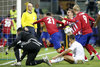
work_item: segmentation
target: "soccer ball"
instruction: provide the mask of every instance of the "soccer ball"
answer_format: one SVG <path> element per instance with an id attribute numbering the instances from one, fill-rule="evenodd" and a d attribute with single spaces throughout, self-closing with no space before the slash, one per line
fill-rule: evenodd
<path id="1" fill-rule="evenodd" d="M 65 28 L 64 31 L 66 34 L 70 34 L 68 33 L 72 32 L 72 28 L 68 26 L 68 27 Z"/>

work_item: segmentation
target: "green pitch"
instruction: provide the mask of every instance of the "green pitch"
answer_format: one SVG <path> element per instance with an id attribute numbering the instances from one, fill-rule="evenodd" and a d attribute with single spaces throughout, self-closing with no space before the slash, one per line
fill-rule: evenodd
<path id="1" fill-rule="evenodd" d="M 70 64 L 67 62 L 63 61 L 58 63 L 52 64 L 52 67 L 100 67 L 100 60 L 97 60 L 99 59 L 95 56 L 94 60 L 86 62 L 83 64 Z M 0 58 L 1 59 L 3 54 L 3 59 L 6 59 L 7 56 L 9 59 L 11 58 L 11 60 L 4 60 L 0 60 L 0 65 L 0 67 L 12 67 L 9 65 L 13 63 L 2 65 L 1 64 L 6 63 L 13 61 L 15 61 L 12 59 L 15 59 L 13 51 L 9 51 L 9 54 L 7 55 L 4 54 L 6 53 L 0 53 Z M 39 53 L 36 59 L 43 59 L 41 58 L 45 56 L 45 53 L 47 53 L 47 57 L 48 55 L 49 59 L 53 59 L 51 58 L 58 54 L 57 52 L 56 54 L 55 49 L 51 48 L 50 47 L 48 51 L 43 50 L 45 49 L 43 48 L 42 48 Z M 35 66 L 32 66 L 33 67 L 49 67 L 47 64 L 43 63 Z M 25 58 L 22 62 L 22 66 L 20 67 L 31 67 L 31 66 L 26 66 L 25 64 L 26 60 Z M 86 55 L 88 58 L 89 60 L 90 56 L 89 53 L 85 50 Z M 98 48 L 94 48 L 100 53 L 100 47 L 96 47 Z M 15 66 L 14 65 L 14 67 L 15 67 Z"/>

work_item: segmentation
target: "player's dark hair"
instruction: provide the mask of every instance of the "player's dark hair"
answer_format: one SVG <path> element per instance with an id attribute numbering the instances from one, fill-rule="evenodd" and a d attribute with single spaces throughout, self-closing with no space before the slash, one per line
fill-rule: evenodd
<path id="1" fill-rule="evenodd" d="M 75 37 L 74 35 L 70 35 L 69 38 L 69 39 L 73 39 L 74 41 Z"/>
<path id="2" fill-rule="evenodd" d="M 51 12 L 49 12 L 45 14 L 48 16 L 51 16 Z"/>
<path id="3" fill-rule="evenodd" d="M 66 11 L 71 11 L 73 14 L 74 16 L 74 12 L 72 8 L 71 10 L 70 8 Z"/>
<path id="4" fill-rule="evenodd" d="M 22 31 L 24 31 L 24 29 L 20 27 L 17 29 L 17 32 Z"/>
<path id="5" fill-rule="evenodd" d="M 13 4 L 12 8 L 16 8 L 15 4 L 14 6 Z"/>

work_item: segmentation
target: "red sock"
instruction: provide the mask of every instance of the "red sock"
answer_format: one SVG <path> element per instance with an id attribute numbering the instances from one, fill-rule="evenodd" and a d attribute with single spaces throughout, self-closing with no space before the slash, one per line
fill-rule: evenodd
<path id="1" fill-rule="evenodd" d="M 66 55 L 72 56 L 72 53 L 67 53 Z M 60 50 L 60 54 L 61 53 L 66 50 Z"/>
<path id="2" fill-rule="evenodd" d="M 88 44 L 92 51 L 96 54 L 98 52 L 92 47 L 94 46 L 92 46 L 89 44 Z"/>
<path id="3" fill-rule="evenodd" d="M 1 38 L 0 41 L 0 46 L 1 46 L 3 42 L 3 38 Z"/>
<path id="4" fill-rule="evenodd" d="M 66 55 L 72 56 L 72 53 L 67 53 Z"/>
<path id="5" fill-rule="evenodd" d="M 92 54 L 91 48 L 89 44 L 88 43 L 85 47 L 89 53 L 91 56 Z"/>
<path id="6" fill-rule="evenodd" d="M 47 45 L 45 41 L 43 41 L 43 43 L 45 47 L 46 49 L 47 47 Z"/>
<path id="7" fill-rule="evenodd" d="M 3 46 L 4 47 L 6 45 L 7 41 L 4 41 Z"/>
<path id="8" fill-rule="evenodd" d="M 87 57 L 85 55 L 85 60 L 87 60 Z"/>
<path id="9" fill-rule="evenodd" d="M 65 50 L 60 50 L 60 54 L 61 53 Z"/>

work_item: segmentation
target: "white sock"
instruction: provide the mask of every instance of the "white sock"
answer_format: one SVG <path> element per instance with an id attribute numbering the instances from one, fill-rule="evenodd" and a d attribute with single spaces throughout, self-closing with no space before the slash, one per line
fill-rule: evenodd
<path id="1" fill-rule="evenodd" d="M 64 57 L 58 57 L 58 58 L 50 60 L 52 64 L 53 63 L 56 63 L 64 60 Z"/>
<path id="2" fill-rule="evenodd" d="M 91 56 L 94 56 L 94 54 L 91 54 Z"/>
<path id="3" fill-rule="evenodd" d="M 98 52 L 95 54 L 98 55 Z"/>

